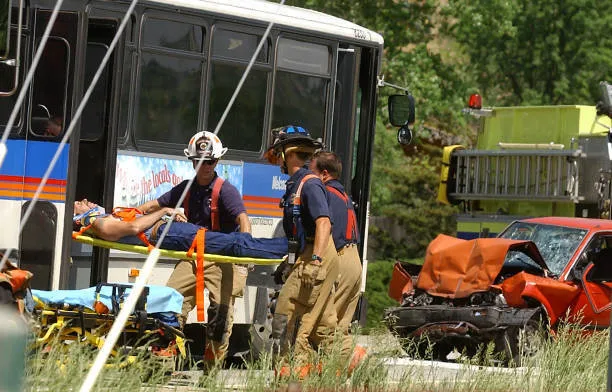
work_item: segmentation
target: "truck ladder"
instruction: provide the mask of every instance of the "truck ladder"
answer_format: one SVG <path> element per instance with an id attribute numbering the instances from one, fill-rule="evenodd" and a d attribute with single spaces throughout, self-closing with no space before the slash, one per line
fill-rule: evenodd
<path id="1" fill-rule="evenodd" d="M 566 201 L 578 202 L 583 199 L 579 193 L 579 176 L 581 159 L 587 157 L 580 148 L 573 150 L 455 150 L 452 155 L 456 160 L 456 174 L 449 179 L 456 184 L 449 183 L 450 197 L 460 200 L 473 200 L 494 199 L 517 200 Z"/>

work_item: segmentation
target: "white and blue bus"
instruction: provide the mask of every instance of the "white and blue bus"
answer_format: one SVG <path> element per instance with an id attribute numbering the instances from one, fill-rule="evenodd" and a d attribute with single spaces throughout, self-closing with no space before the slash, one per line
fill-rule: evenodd
<path id="1" fill-rule="evenodd" d="M 74 131 L 21 234 L 17 235 L 19 223 L 52 157 L 130 4 L 124 0 L 64 0 L 30 86 L 22 85 L 56 0 L 2 0 L 0 30 L 0 130 L 4 132 L 19 89 L 29 89 L 7 141 L 8 152 L 0 171 L 0 248 L 13 248 L 22 268 L 35 272 L 32 287 L 40 289 L 67 289 L 87 287 L 100 282 L 132 282 L 144 260 L 143 256 L 91 247 L 71 242 L 73 201 L 85 197 L 106 207 L 135 206 L 161 195 L 180 181 L 194 175 L 191 164 L 182 156 L 187 140 L 198 130 L 214 130 L 270 21 L 275 23 L 236 101 L 218 135 L 229 150 L 216 171 L 240 190 L 249 214 L 254 236 L 273 236 L 283 213 L 278 205 L 287 177 L 262 158 L 270 139 L 270 128 L 291 124 L 303 126 L 343 158 L 344 171 L 342 180 L 356 204 L 363 253 L 367 235 L 369 189 L 376 113 L 377 77 L 380 71 L 383 42 L 381 35 L 350 22 L 318 12 L 256 0 L 140 0 Z M 271 270 L 261 267 L 250 274 L 246 294 L 236 307 L 236 323 L 247 325 L 265 320 Z M 176 261 L 161 259 L 150 282 L 164 285 Z"/>

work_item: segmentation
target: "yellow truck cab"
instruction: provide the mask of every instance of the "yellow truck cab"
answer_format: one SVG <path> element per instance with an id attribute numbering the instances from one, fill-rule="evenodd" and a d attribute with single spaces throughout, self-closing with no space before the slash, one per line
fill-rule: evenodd
<path id="1" fill-rule="evenodd" d="M 608 138 L 610 122 L 607 116 L 597 116 L 595 106 L 568 105 L 564 106 L 501 107 L 488 109 L 474 108 L 465 111 L 481 119 L 476 145 L 469 148 L 465 146 L 445 146 L 438 198 L 442 202 L 461 205 L 461 212 L 457 218 L 457 236 L 466 239 L 497 236 L 510 222 L 520 218 L 550 216 L 610 218 L 610 201 L 612 173 L 612 154 L 609 150 Z"/>

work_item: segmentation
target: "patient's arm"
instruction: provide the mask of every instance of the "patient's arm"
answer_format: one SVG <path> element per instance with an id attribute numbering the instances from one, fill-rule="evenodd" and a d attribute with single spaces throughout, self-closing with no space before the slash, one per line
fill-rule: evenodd
<path id="1" fill-rule="evenodd" d="M 146 214 L 150 214 L 151 213 L 159 210 L 162 208 L 159 203 L 156 199 L 147 202 L 137 207 L 139 210 Z"/>
<path id="2" fill-rule="evenodd" d="M 93 222 L 92 228 L 94 232 L 99 238 L 110 241 L 115 241 L 126 236 L 136 235 L 144 231 L 154 225 L 162 216 L 173 213 L 173 209 L 165 207 L 154 212 L 141 216 L 130 222 L 122 221 L 111 216 L 98 219 Z"/>

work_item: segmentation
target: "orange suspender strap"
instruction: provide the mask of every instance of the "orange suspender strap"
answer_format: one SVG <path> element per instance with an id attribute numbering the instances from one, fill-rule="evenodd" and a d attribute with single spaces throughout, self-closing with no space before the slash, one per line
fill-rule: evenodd
<path id="1" fill-rule="evenodd" d="M 313 178 L 317 178 L 319 177 L 313 174 L 307 174 L 302 178 L 294 196 L 293 203 L 295 205 L 301 205 L 301 193 L 304 183 Z"/>
<path id="2" fill-rule="evenodd" d="M 293 205 L 297 206 L 297 210 L 298 214 L 300 211 L 299 209 L 301 205 L 301 193 L 304 183 L 313 178 L 317 178 L 319 177 L 313 174 L 307 174 L 302 178 L 294 196 L 293 201 Z M 297 227 L 294 220 L 293 229 L 293 235 L 296 236 L 297 234 Z M 295 219 L 295 213 L 294 215 L 294 219 Z"/>
<path id="3" fill-rule="evenodd" d="M 206 229 L 202 228 L 197 231 L 187 255 L 191 259 L 194 250 L 196 250 L 196 291 L 195 295 L 197 314 L 197 321 L 201 322 L 205 322 L 204 303 L 204 263 L 205 241 L 205 235 Z"/>
<path id="4" fill-rule="evenodd" d="M 348 241 L 353 239 L 356 232 L 356 218 L 354 210 L 350 208 L 348 195 L 344 192 L 341 192 L 337 189 L 331 186 L 327 185 L 327 190 L 331 192 L 344 201 L 347 206 L 347 223 L 345 236 Z"/>
<path id="5" fill-rule="evenodd" d="M 130 222 L 136 220 L 138 215 L 144 215 L 144 213 L 137 208 L 127 207 L 115 207 L 112 211 L 112 216 L 118 218 L 123 221 Z M 136 235 L 147 247 L 150 252 L 154 247 L 149 241 L 145 234 L 141 232 Z"/>
<path id="6" fill-rule="evenodd" d="M 220 231 L 220 224 L 218 208 L 218 204 L 221 188 L 224 182 L 224 178 L 218 177 L 215 181 L 212 192 L 211 199 L 211 227 L 213 231 Z"/>
<path id="7" fill-rule="evenodd" d="M 84 233 L 92 227 L 93 223 L 90 224 L 85 226 L 82 226 L 78 232 L 73 231 L 72 234 L 72 238 L 75 239 Z"/>

